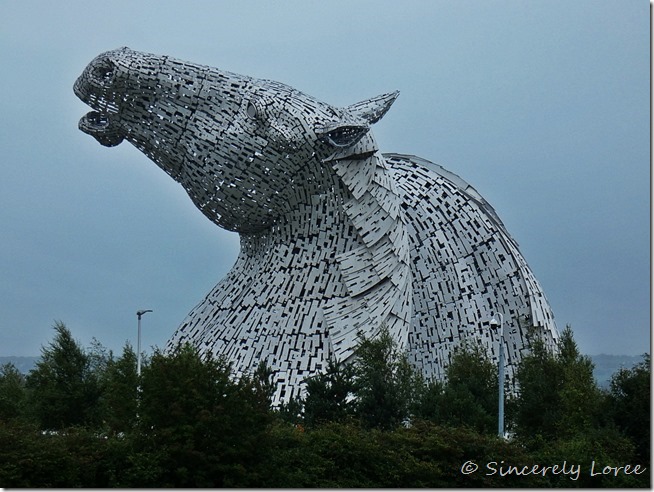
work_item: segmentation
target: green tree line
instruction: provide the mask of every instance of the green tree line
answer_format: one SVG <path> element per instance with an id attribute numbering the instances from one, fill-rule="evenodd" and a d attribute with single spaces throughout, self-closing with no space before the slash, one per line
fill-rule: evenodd
<path id="1" fill-rule="evenodd" d="M 536 338 L 515 372 L 515 388 L 507 388 L 507 437 L 497 437 L 498 371 L 482 347 L 475 344 L 463 345 L 455 351 L 443 381 L 426 380 L 416 371 L 385 329 L 375 338 L 361 337 L 352 363 L 330 360 L 324 372 L 307 380 L 305 395 L 274 409 L 271 404 L 271 370 L 262 364 L 251 374 L 236 379 L 228 362 L 202 354 L 188 344 L 168 353 L 157 350 L 144 360 L 140 377 L 136 372 L 137 355 L 128 343 L 117 356 L 96 342 L 83 349 L 63 323 L 57 322 L 52 342 L 44 348 L 35 368 L 25 376 L 10 364 L 0 366 L 0 487 L 277 487 L 565 487 L 650 487 L 650 358 L 646 354 L 637 366 L 615 372 L 608 390 L 599 389 L 594 379 L 592 361 L 580 353 L 569 326 L 562 332 L 556 351 L 551 352 Z"/>

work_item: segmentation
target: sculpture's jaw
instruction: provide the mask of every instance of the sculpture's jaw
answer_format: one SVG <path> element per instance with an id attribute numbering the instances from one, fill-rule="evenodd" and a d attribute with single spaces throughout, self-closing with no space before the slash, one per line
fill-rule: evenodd
<path id="1" fill-rule="evenodd" d="M 103 146 L 112 147 L 121 143 L 125 138 L 117 124 L 112 120 L 112 116 L 108 114 L 95 111 L 91 111 L 82 117 L 79 121 L 78 127 L 83 132 L 92 136 Z"/>

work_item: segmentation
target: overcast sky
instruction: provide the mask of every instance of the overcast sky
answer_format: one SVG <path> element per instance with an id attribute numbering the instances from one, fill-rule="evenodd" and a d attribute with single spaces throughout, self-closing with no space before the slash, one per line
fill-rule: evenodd
<path id="1" fill-rule="evenodd" d="M 181 187 L 128 143 L 107 149 L 77 129 L 78 119 L 89 110 L 72 92 L 72 84 L 90 60 L 102 52 L 123 46 L 287 83 L 326 102 L 342 106 L 382 93 L 401 90 L 400 97 L 374 131 L 382 151 L 415 154 L 442 165 L 468 181 L 492 204 L 517 242 L 551 303 L 560 330 L 569 323 L 584 354 L 643 354 L 650 346 L 650 264 L 649 3 L 643 0 L 387 1 L 35 1 L 1 1 L 0 7 L 0 356 L 40 355 L 40 347 L 52 341 L 54 320 L 62 320 L 85 347 L 95 338 L 118 354 L 127 340 L 136 346 L 137 309 L 154 309 L 143 318 L 143 345 L 162 347 L 184 317 L 230 269 L 238 253 L 238 237 L 211 224 L 194 206 Z"/>

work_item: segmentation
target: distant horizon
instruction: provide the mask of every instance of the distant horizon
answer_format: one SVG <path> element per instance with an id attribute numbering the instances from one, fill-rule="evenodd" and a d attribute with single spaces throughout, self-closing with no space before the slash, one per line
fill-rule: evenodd
<path id="1" fill-rule="evenodd" d="M 607 354 L 609 353 L 590 354 L 584 353 L 580 351 L 582 355 L 590 357 L 599 357 L 603 356 L 614 357 L 625 357 L 636 358 L 641 357 L 644 355 L 651 355 L 649 350 L 639 354 Z M 41 355 L 0 355 L 0 359 L 9 358 L 39 358 Z M 112 350 L 113 354 L 119 356 L 118 352 Z M 142 350 L 147 354 L 152 351 Z M 87 346 L 82 348 L 88 348 Z M 162 347 L 156 347 L 160 349 Z"/>

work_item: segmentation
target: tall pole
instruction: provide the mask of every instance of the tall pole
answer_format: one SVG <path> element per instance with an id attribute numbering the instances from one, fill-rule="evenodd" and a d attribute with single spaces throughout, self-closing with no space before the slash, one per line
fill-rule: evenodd
<path id="1" fill-rule="evenodd" d="M 138 325 L 137 340 L 137 376 L 140 376 L 141 372 L 141 318 L 143 314 L 150 312 L 153 310 L 141 310 L 137 312 Z"/>
<path id="2" fill-rule="evenodd" d="M 498 312 L 500 319 L 499 326 L 500 330 L 499 343 L 498 379 L 498 436 L 502 438 L 504 437 L 504 387 L 505 377 L 504 344 L 504 334 L 503 315 Z M 497 326 L 497 322 L 494 318 L 491 322 L 491 325 Z"/>

